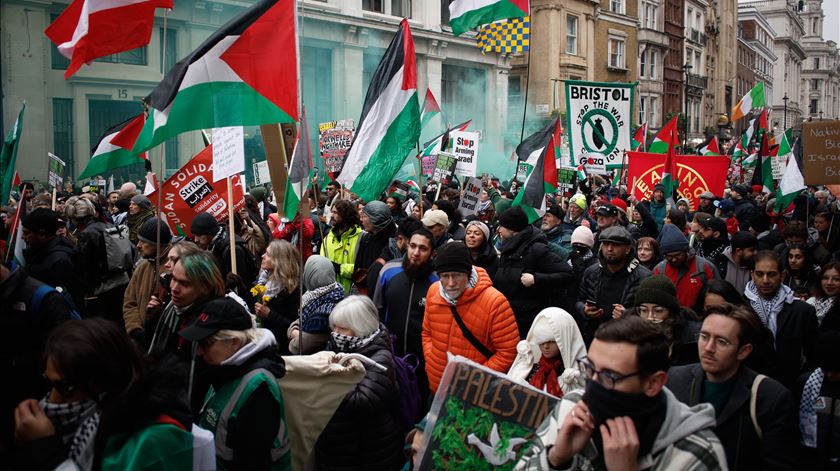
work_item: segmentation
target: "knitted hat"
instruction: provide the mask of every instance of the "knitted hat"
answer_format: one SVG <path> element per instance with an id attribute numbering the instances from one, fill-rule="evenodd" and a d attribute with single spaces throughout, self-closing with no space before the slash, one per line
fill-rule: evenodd
<path id="1" fill-rule="evenodd" d="M 378 200 L 374 200 L 367 203 L 363 208 L 363 212 L 370 220 L 375 229 L 379 230 L 383 229 L 393 222 L 392 214 L 386 203 Z"/>
<path id="2" fill-rule="evenodd" d="M 483 234 L 486 241 L 490 241 L 490 230 L 486 224 L 481 221 L 477 220 L 473 220 L 467 224 L 466 229 L 468 229 L 471 227 L 475 227 L 479 229 Z"/>
<path id="3" fill-rule="evenodd" d="M 138 231 L 137 235 L 139 240 L 151 244 L 157 244 L 158 223 L 158 219 L 153 217 L 144 222 Z M 160 226 L 160 244 L 163 246 L 168 245 L 171 241 L 172 235 L 167 224 L 163 223 Z"/>
<path id="4" fill-rule="evenodd" d="M 132 197 L 130 201 L 145 211 L 146 210 L 151 209 L 152 205 L 151 201 L 144 195 L 140 194 Z"/>
<path id="5" fill-rule="evenodd" d="M 255 186 L 249 190 L 249 194 L 258 202 L 264 202 L 266 195 L 266 191 L 264 187 L 260 186 Z"/>
<path id="6" fill-rule="evenodd" d="M 559 219 L 563 218 L 562 208 L 558 205 L 555 204 L 547 208 L 546 213 L 546 214 L 550 214 L 555 217 Z"/>
<path id="7" fill-rule="evenodd" d="M 519 232 L 525 229 L 528 225 L 528 218 L 521 206 L 513 206 L 502 213 L 499 217 L 499 225 L 514 232 Z"/>
<path id="8" fill-rule="evenodd" d="M 437 209 L 439 210 L 431 210 L 425 211 L 422 220 L 423 225 L 427 227 L 432 227 L 439 224 L 448 227 L 449 225 L 449 221 L 448 217 L 444 211 Z"/>
<path id="9" fill-rule="evenodd" d="M 67 200 L 65 207 L 65 215 L 69 220 L 78 219 L 80 220 L 85 218 L 95 216 L 95 208 L 92 202 L 85 198 L 74 196 Z"/>
<path id="10" fill-rule="evenodd" d="M 281 220 L 278 214 L 276 213 L 269 213 L 268 218 L 269 219 L 275 224 L 275 227 L 279 227 L 281 224 Z"/>
<path id="11" fill-rule="evenodd" d="M 675 203 L 677 206 L 681 204 L 684 204 L 690 207 L 691 206 L 688 199 L 686 198 L 679 198 Z"/>
<path id="12" fill-rule="evenodd" d="M 689 249 L 688 241 L 683 233 L 677 227 L 672 224 L 665 224 L 659 235 L 658 240 L 662 254 L 666 254 L 674 252 L 685 251 Z"/>
<path id="13" fill-rule="evenodd" d="M 730 245 L 733 250 L 737 249 L 750 248 L 757 248 L 758 244 L 757 238 L 751 233 L 747 231 L 739 231 L 732 235 Z"/>
<path id="14" fill-rule="evenodd" d="M 586 197 L 583 193 L 578 193 L 574 195 L 570 198 L 570 203 L 573 204 L 577 205 L 581 210 L 585 210 L 587 205 Z"/>
<path id="15" fill-rule="evenodd" d="M 746 197 L 750 195 L 751 190 L 749 186 L 745 184 L 738 184 L 731 187 L 731 192 L 735 192 L 740 194 L 742 197 Z"/>
<path id="16" fill-rule="evenodd" d="M 57 231 L 59 215 L 54 211 L 48 208 L 38 208 L 33 210 L 23 218 L 22 224 L 24 228 L 32 232 L 45 235 L 55 235 Z"/>
<path id="17" fill-rule="evenodd" d="M 640 282 L 635 299 L 635 306 L 639 306 L 645 303 L 652 303 L 667 308 L 672 315 L 680 311 L 680 305 L 676 295 L 676 289 L 672 281 L 666 275 L 653 275 Z"/>
<path id="18" fill-rule="evenodd" d="M 118 199 L 114 204 L 114 205 L 118 210 L 119 213 L 123 213 L 128 211 L 130 203 L 130 199 Z"/>
<path id="19" fill-rule="evenodd" d="M 193 235 L 214 235 L 218 232 L 219 224 L 212 214 L 204 212 L 205 213 L 199 213 L 193 220 L 191 224 L 190 231 Z"/>
<path id="20" fill-rule="evenodd" d="M 450 272 L 471 273 L 472 267 L 471 256 L 469 250 L 464 243 L 458 242 L 445 243 L 438 251 L 434 261 L 435 271 L 439 274 Z"/>
<path id="21" fill-rule="evenodd" d="M 622 211 L 626 212 L 627 210 L 627 203 L 623 200 L 619 198 L 614 198 L 610 201 L 610 205 L 611 204 Z"/>
<path id="22" fill-rule="evenodd" d="M 759 184 L 758 184 L 750 186 L 753 193 L 759 193 L 759 194 L 763 193 L 763 185 Z"/>
<path id="23" fill-rule="evenodd" d="M 658 191 L 662 191 L 664 194 L 666 191 L 666 189 L 664 185 L 660 183 L 654 186 L 654 192 Z"/>
<path id="24" fill-rule="evenodd" d="M 616 225 L 609 227 L 600 232 L 598 238 L 599 243 L 609 242 L 611 243 L 625 245 L 633 245 L 635 242 L 630 232 L 625 227 Z"/>
<path id="25" fill-rule="evenodd" d="M 594 245 L 594 236 L 592 232 L 588 227 L 584 226 L 578 226 L 573 232 L 571 236 L 571 244 L 581 244 L 585 245 L 591 249 Z"/>

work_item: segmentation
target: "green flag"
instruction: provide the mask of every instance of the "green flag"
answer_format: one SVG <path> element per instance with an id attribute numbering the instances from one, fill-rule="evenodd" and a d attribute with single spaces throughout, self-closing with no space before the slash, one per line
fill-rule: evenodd
<path id="1" fill-rule="evenodd" d="M 0 150 L 0 196 L 6 200 L 12 191 L 12 182 L 14 175 L 18 146 L 22 129 L 23 119 L 26 103 L 24 102 L 19 113 L 17 120 L 7 135 Z"/>

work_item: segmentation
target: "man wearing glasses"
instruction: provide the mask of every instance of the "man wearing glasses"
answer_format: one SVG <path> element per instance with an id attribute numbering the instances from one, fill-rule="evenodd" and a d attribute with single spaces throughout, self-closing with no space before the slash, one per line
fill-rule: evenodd
<path id="1" fill-rule="evenodd" d="M 714 431 L 724 445 L 730 470 L 759 469 L 788 470 L 796 469 L 798 453 L 794 402 L 791 394 L 780 382 L 759 374 L 743 365 L 762 331 L 759 319 L 745 307 L 724 304 L 707 309 L 698 340 L 700 363 L 670 368 L 668 375 L 667 386 L 679 400 L 691 406 L 701 403 L 711 403 L 715 410 L 717 424 Z"/>
<path id="2" fill-rule="evenodd" d="M 690 407 L 678 401 L 665 386 L 669 361 L 667 341 L 661 328 L 637 316 L 626 316 L 600 326 L 590 347 L 588 357 L 579 359 L 578 366 L 587 383 L 583 397 L 576 393 L 567 394 L 548 420 L 538 430 L 539 441 L 533 446 L 517 469 L 540 470 L 595 469 L 620 470 L 725 469 L 725 455 L 722 445 L 712 431 L 715 424 L 714 409 L 708 403 Z"/>

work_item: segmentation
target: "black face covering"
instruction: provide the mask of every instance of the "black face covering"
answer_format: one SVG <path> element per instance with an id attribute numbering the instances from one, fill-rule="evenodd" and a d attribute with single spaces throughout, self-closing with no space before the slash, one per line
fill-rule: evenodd
<path id="1" fill-rule="evenodd" d="M 596 423 L 595 433 L 593 435 L 598 450 L 603 456 L 603 449 L 600 431 L 598 426 L 605 424 L 608 419 L 627 416 L 633 420 L 640 442 L 638 456 L 642 457 L 649 453 L 665 418 L 666 412 L 666 402 L 662 392 L 652 398 L 642 393 L 627 393 L 608 389 L 593 380 L 587 380 L 586 384 L 585 393 L 582 399 L 586 404 Z"/>

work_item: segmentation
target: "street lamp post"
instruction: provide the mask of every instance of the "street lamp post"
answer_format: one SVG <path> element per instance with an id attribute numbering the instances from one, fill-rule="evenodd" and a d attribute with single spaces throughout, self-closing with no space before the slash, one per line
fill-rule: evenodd
<path id="1" fill-rule="evenodd" d="M 688 82 L 689 72 L 693 66 L 687 63 L 682 66 L 684 73 L 684 95 L 685 93 L 684 102 L 684 116 L 685 120 L 684 129 L 684 134 L 683 149 L 684 154 L 687 146 L 687 142 L 689 123 L 689 117 L 688 110 L 689 106 L 688 101 Z"/>
<path id="2" fill-rule="evenodd" d="M 784 103 L 784 124 L 783 129 L 786 130 L 787 128 L 787 103 L 789 99 L 786 92 L 782 99 Z"/>

